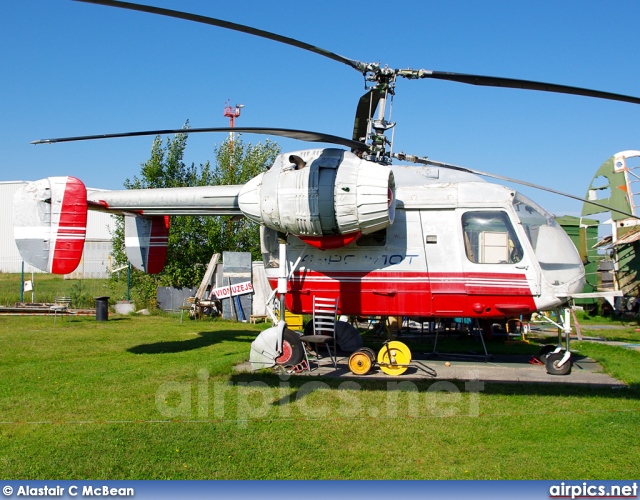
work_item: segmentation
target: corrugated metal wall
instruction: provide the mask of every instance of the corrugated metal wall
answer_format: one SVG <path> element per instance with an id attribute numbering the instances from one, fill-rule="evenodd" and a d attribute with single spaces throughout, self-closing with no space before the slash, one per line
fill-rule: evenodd
<path id="1" fill-rule="evenodd" d="M 0 272 L 20 272 L 22 261 L 14 241 L 12 221 L 13 213 L 13 195 L 22 185 L 23 181 L 14 181 L 10 182 L 0 182 Z M 30 273 L 32 270 L 31 266 L 25 266 L 25 271 Z"/>
<path id="2" fill-rule="evenodd" d="M 109 277 L 111 245 L 111 232 L 115 226 L 115 218 L 109 214 L 89 211 L 87 225 L 87 234 L 82 260 L 75 272 L 64 277 L 76 279 L 85 278 L 105 278 Z M 15 244 L 13 233 L 13 195 L 22 185 L 25 181 L 0 182 L 0 272 L 11 273 L 21 272 L 22 259 Z M 25 263 L 25 272 L 42 272 Z"/>
<path id="3" fill-rule="evenodd" d="M 64 276 L 67 279 L 100 278 L 108 278 L 110 275 L 109 271 L 111 268 L 111 259 L 110 255 L 112 248 L 111 241 L 91 241 L 87 240 L 85 243 L 82 259 L 75 271 Z"/>

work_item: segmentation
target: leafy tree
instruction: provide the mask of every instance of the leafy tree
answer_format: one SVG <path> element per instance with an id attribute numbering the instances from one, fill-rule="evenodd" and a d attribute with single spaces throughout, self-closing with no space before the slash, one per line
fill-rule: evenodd
<path id="1" fill-rule="evenodd" d="M 236 221 L 230 217 L 206 216 L 172 216 L 169 236 L 167 262 L 163 271 L 157 275 L 149 275 L 133 270 L 131 283 L 134 299 L 141 307 L 154 305 L 157 286 L 197 286 L 201 281 L 212 253 L 226 251 L 250 251 L 254 259 L 260 259 L 259 226 L 243 217 Z M 178 134 L 173 138 L 167 138 L 164 146 L 160 136 L 154 139 L 149 160 L 142 164 L 140 174 L 124 182 L 126 189 L 134 189 L 239 184 L 244 184 L 271 165 L 280 151 L 278 144 L 268 140 L 252 146 L 238 138 L 232 142 L 227 140 L 214 149 L 215 165 L 211 165 L 209 161 L 198 166 L 185 164 L 183 160 L 188 134 Z M 114 258 L 117 266 L 127 265 L 124 243 L 124 217 L 119 217 L 112 237 Z M 127 279 L 124 275 L 114 276 L 114 280 Z"/>

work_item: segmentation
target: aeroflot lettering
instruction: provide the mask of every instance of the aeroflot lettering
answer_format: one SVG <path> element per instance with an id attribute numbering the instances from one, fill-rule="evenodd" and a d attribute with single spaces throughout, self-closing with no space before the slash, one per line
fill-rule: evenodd
<path id="1" fill-rule="evenodd" d="M 378 256 L 374 263 L 374 264 L 389 265 L 395 265 L 400 263 L 407 258 L 409 259 L 409 264 L 412 264 L 413 258 L 419 256 L 415 254 L 409 255 L 411 254 L 403 255 L 397 254 L 389 255 L 383 254 Z"/>
<path id="2" fill-rule="evenodd" d="M 418 257 L 418 254 L 408 254 L 404 255 L 400 254 L 395 254 L 389 255 L 385 254 L 365 255 L 359 257 L 365 261 L 369 261 L 374 260 L 373 264 L 382 265 L 396 265 L 408 259 L 408 264 L 411 265 L 414 257 Z M 354 258 L 357 256 L 353 254 L 342 255 L 340 254 L 332 254 L 316 259 L 327 264 L 353 264 L 349 260 Z M 305 254 L 300 263 L 310 264 L 315 260 L 313 254 Z"/>

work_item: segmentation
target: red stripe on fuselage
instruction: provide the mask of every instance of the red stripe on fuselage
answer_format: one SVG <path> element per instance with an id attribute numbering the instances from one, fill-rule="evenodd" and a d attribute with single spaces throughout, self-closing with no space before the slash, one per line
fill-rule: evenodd
<path id="1" fill-rule="evenodd" d="M 502 317 L 520 313 L 534 312 L 536 308 L 533 295 L 524 274 L 506 273 L 439 273 L 417 272 L 337 272 L 325 273 L 314 271 L 296 272 L 289 282 L 289 292 L 286 298 L 287 307 L 294 313 L 312 313 L 312 296 L 339 297 L 340 313 L 351 315 L 389 315 L 455 317 Z M 275 288 L 278 279 L 270 278 L 270 285 Z"/>

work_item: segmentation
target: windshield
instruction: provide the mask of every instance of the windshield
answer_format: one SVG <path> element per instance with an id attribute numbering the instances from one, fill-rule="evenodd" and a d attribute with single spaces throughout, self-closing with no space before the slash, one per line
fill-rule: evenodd
<path id="1" fill-rule="evenodd" d="M 555 221 L 554 217 L 534 202 L 521 194 L 517 192 L 512 203 L 539 262 L 545 279 L 552 285 L 560 285 L 573 282 L 581 277 L 584 271 L 577 249 L 563 228 Z"/>

